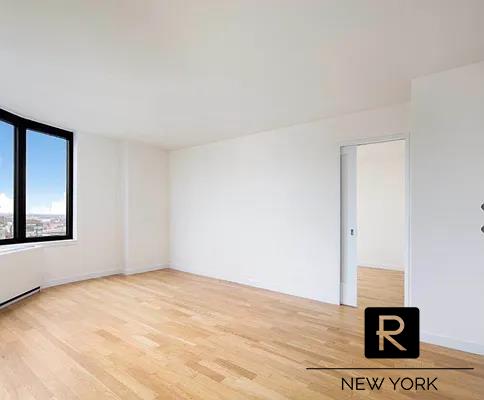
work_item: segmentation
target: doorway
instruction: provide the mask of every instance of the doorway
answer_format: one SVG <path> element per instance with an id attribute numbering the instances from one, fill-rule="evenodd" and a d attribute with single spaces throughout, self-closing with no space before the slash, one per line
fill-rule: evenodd
<path id="1" fill-rule="evenodd" d="M 341 296 L 340 300 L 341 304 L 357 307 L 379 306 L 396 307 L 405 305 L 408 276 L 408 253 L 407 170 L 407 144 L 404 138 L 354 144 L 341 147 Z"/>

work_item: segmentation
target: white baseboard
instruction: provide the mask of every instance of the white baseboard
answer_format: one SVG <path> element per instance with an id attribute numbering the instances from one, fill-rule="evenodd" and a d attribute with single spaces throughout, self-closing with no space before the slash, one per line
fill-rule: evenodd
<path id="1" fill-rule="evenodd" d="M 164 269 L 169 268 L 169 265 L 156 265 L 158 266 L 153 266 L 136 269 L 125 269 L 121 272 L 125 275 L 131 275 L 135 274 L 149 272 Z"/>
<path id="2" fill-rule="evenodd" d="M 90 273 L 78 275 L 71 277 L 56 279 L 44 282 L 41 286 L 42 289 L 45 288 L 61 285 L 76 282 L 85 280 L 98 278 L 122 273 L 122 271 L 118 269 L 114 270 L 109 270 Z"/>
<path id="3" fill-rule="evenodd" d="M 484 355 L 484 345 L 479 343 L 462 341 L 452 338 L 431 334 L 425 332 L 421 332 L 421 341 L 423 342 L 437 345 L 453 349 L 481 355 Z"/>
<path id="4" fill-rule="evenodd" d="M 402 273 L 405 269 L 405 267 L 403 266 L 388 265 L 382 264 L 377 264 L 377 265 L 369 263 L 362 262 L 357 264 L 359 265 L 357 266 L 363 267 L 381 269 L 389 270 L 402 271 Z"/>
<path id="5" fill-rule="evenodd" d="M 335 298 L 324 297 L 324 298 L 310 296 L 296 292 L 285 290 L 284 288 L 276 286 L 268 286 L 253 278 L 238 279 L 228 278 L 224 276 L 209 274 L 180 267 L 171 264 L 168 268 L 178 271 L 188 273 L 194 275 L 231 283 L 269 291 L 276 293 L 312 300 L 335 305 L 340 305 L 339 297 Z"/>
<path id="6" fill-rule="evenodd" d="M 169 268 L 169 265 L 159 265 L 157 266 L 151 266 L 143 268 L 137 269 L 122 269 L 108 270 L 96 272 L 69 277 L 51 280 L 45 282 L 41 285 L 41 289 L 71 283 L 92 279 L 104 277 L 114 275 L 120 274 L 125 275 L 130 275 L 147 272 L 168 268 Z"/>

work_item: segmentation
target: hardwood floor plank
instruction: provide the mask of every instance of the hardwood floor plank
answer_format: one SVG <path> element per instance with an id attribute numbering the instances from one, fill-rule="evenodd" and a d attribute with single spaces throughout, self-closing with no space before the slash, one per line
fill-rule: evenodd
<path id="1" fill-rule="evenodd" d="M 365 267 L 358 267 L 358 306 L 363 308 L 373 306 L 400 307 L 404 306 L 404 272 L 402 271 Z"/>

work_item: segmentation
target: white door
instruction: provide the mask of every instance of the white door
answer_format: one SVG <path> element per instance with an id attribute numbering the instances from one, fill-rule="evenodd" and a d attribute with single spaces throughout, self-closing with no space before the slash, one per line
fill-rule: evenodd
<path id="1" fill-rule="evenodd" d="M 357 307 L 357 233 L 356 229 L 357 219 L 357 146 L 346 146 L 341 148 L 341 294 L 340 298 L 341 304 Z"/>

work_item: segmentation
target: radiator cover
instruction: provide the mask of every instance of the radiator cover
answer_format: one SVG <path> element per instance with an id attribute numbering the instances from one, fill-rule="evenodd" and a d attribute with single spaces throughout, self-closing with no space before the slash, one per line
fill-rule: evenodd
<path id="1" fill-rule="evenodd" d="M 0 307 L 10 304 L 24 297 L 37 291 L 41 285 L 42 279 L 42 272 L 44 268 L 44 252 L 43 248 L 33 245 L 33 246 L 14 248 L 8 248 L 8 250 L 0 248 Z"/>

